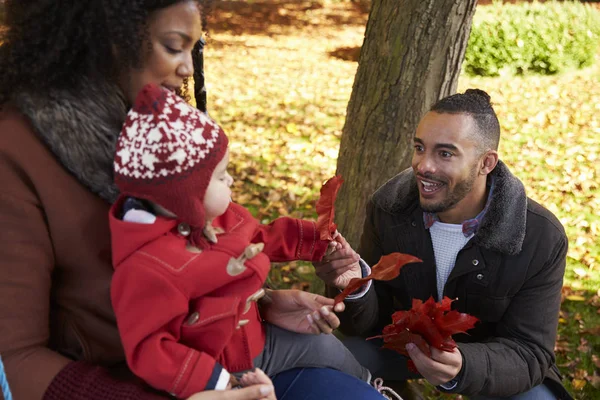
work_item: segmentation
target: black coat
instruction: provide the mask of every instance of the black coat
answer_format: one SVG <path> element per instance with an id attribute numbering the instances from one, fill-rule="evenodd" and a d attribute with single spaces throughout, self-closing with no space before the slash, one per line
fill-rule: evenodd
<path id="1" fill-rule="evenodd" d="M 559 398 L 571 398 L 561 385 L 553 349 L 555 344 L 568 242 L 563 227 L 553 214 L 526 196 L 524 186 L 501 161 L 492 173 L 496 180 L 489 207 L 476 234 L 458 254 L 456 262 L 444 288 L 444 296 L 457 299 L 453 304 L 454 309 L 476 316 L 482 321 L 469 334 L 455 337 L 463 357 L 463 367 L 459 375 L 459 385 L 451 392 L 503 397 L 523 392 L 543 382 L 553 389 Z M 389 282 L 377 281 L 362 299 L 346 302 L 346 310 L 342 316 L 342 331 L 348 334 L 368 335 L 381 332 L 382 327 L 390 323 L 393 311 L 410 309 L 412 298 L 425 300 L 432 296 L 437 300 L 436 268 L 430 232 L 424 227 L 423 212 L 419 206 L 417 184 L 412 170 L 408 169 L 393 178 L 376 191 L 367 207 L 367 214 L 358 254 L 371 266 L 383 255 L 398 251 L 420 257 L 424 262 L 405 266 L 399 277 Z"/>

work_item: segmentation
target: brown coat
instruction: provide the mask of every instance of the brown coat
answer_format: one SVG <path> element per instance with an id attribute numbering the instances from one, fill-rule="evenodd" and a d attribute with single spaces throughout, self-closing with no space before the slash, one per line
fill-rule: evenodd
<path id="1" fill-rule="evenodd" d="M 14 398 L 30 400 L 41 399 L 50 382 L 71 359 L 86 360 L 105 366 L 114 366 L 123 362 L 124 357 L 110 301 L 110 282 L 112 274 L 108 212 L 111 200 L 116 193 L 110 183 L 110 157 L 120 123 L 121 111 L 116 109 L 86 110 L 86 99 L 81 100 L 75 108 L 64 96 L 60 104 L 55 100 L 42 104 L 43 99 L 23 96 L 13 102 L 20 107 L 5 106 L 0 115 L 0 348 Z M 105 91 L 97 96 L 105 99 L 109 94 Z M 68 172 L 64 165 L 73 166 L 73 172 Z M 105 115 L 115 116 L 107 124 Z M 113 100 L 105 103 L 121 104 Z"/>

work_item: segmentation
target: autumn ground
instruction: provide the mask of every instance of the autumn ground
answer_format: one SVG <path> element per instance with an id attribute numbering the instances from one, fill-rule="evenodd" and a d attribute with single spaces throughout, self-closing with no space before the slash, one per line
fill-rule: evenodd
<path id="1" fill-rule="evenodd" d="M 366 11 L 347 2 L 290 0 L 216 1 L 209 23 L 210 32 L 205 61 L 211 115 L 222 124 L 230 136 L 236 201 L 249 206 L 264 222 L 282 214 L 310 218 L 315 216 L 313 208 L 321 182 L 334 174 L 341 132 L 356 70 L 358 53 L 367 19 Z M 558 362 L 565 377 L 565 382 L 577 399 L 600 399 L 600 216 L 600 80 L 600 58 L 593 68 L 553 77 L 500 78 L 477 78 L 461 76 L 458 88 L 479 87 L 491 94 L 502 126 L 501 156 L 528 188 L 528 195 L 557 214 L 567 231 L 570 245 L 557 347 Z M 270 278 L 271 284 L 278 287 L 291 287 L 320 292 L 323 287 L 309 264 L 294 263 L 274 268 Z M 425 388 L 429 398 L 439 397 L 432 388 Z"/>
<path id="2" fill-rule="evenodd" d="M 349 3 L 293 0 L 217 1 L 210 22 L 206 61 L 210 112 L 230 133 L 236 201 L 251 206 L 254 213 L 266 222 L 279 215 L 314 217 L 313 207 L 322 180 L 334 174 L 342 127 L 357 65 L 357 47 L 361 45 L 367 16 L 366 12 Z M 600 297 L 600 189 L 600 65 L 588 69 L 552 77 L 500 78 L 475 78 L 461 75 L 459 88 L 478 87 L 490 92 L 502 125 L 503 136 L 500 150 L 502 157 L 527 187 L 529 196 L 545 205 L 557 215 L 567 230 L 570 246 L 557 350 L 558 358 L 566 383 L 578 399 L 600 399 Z M 322 286 L 310 265 L 294 263 L 274 268 L 270 279 L 274 286 L 320 291 Z"/>

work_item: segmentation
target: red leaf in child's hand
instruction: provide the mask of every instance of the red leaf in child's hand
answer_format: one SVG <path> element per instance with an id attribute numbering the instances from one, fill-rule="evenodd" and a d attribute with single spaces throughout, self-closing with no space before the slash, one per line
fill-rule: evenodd
<path id="1" fill-rule="evenodd" d="M 320 239 L 332 241 L 333 239 L 332 235 L 336 232 L 337 226 L 334 222 L 335 208 L 335 203 L 338 191 L 344 181 L 341 176 L 338 175 L 328 180 L 322 187 L 320 191 L 320 197 L 316 204 L 316 209 L 318 216 L 316 225 L 317 229 L 320 234 Z"/>
<path id="2" fill-rule="evenodd" d="M 371 268 L 371 272 L 370 277 L 377 280 L 388 281 L 396 278 L 399 274 L 402 267 L 409 263 L 422 262 L 422 260 L 411 255 L 400 253 L 393 253 L 382 256 L 377 264 Z"/>
<path id="3" fill-rule="evenodd" d="M 336 304 L 344 300 L 348 296 L 360 288 L 371 279 L 388 281 L 396 278 L 399 274 L 401 269 L 405 264 L 417 262 L 422 262 L 422 260 L 413 256 L 401 253 L 392 253 L 387 255 L 382 256 L 379 261 L 371 270 L 371 274 L 363 278 L 353 278 L 342 292 L 336 296 L 334 300 Z"/>

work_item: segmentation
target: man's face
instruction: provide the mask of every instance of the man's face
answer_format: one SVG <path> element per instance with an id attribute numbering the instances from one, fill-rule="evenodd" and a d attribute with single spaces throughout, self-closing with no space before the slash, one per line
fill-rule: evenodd
<path id="1" fill-rule="evenodd" d="M 461 207 L 470 207 L 474 202 L 469 198 L 478 175 L 480 156 L 474 133 L 476 128 L 474 120 L 468 114 L 452 114 L 428 112 L 419 123 L 414 140 L 414 148 L 412 162 L 412 167 L 416 176 L 420 197 L 421 208 L 427 212 L 440 213 Z"/>

